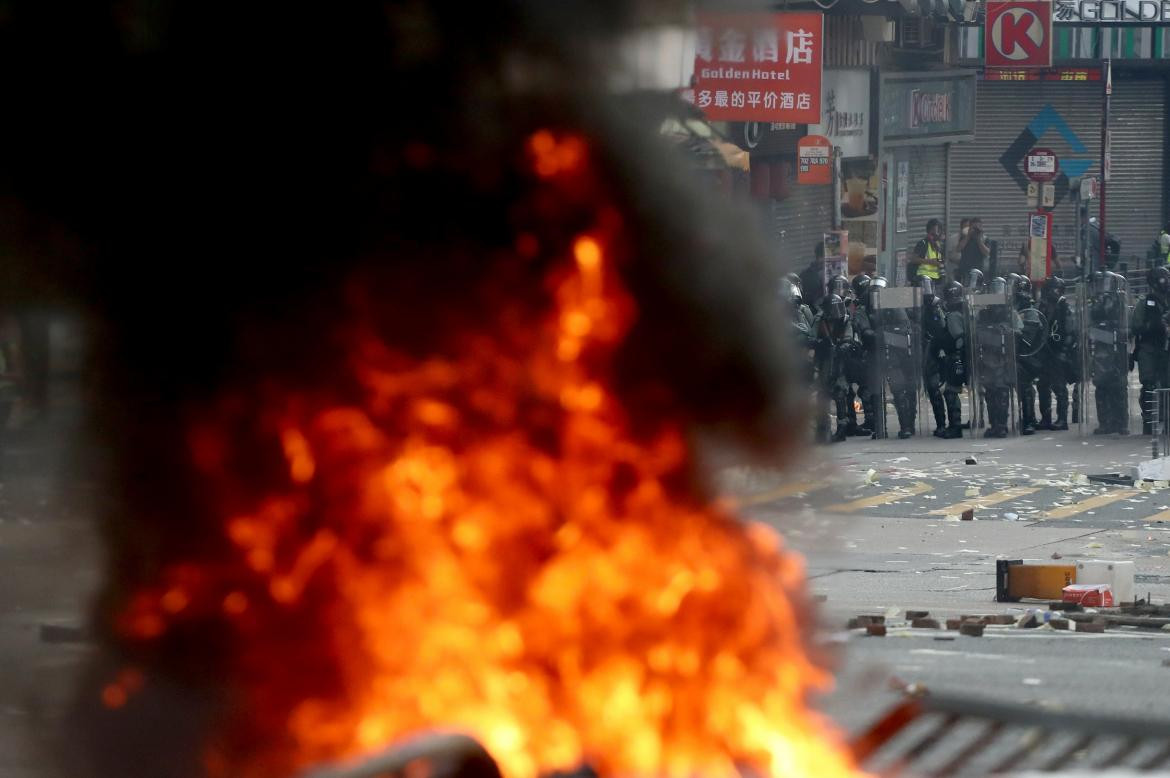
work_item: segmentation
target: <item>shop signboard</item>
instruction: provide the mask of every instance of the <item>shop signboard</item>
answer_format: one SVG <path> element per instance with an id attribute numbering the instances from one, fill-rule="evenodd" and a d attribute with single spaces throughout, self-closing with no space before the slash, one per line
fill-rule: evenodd
<path id="1" fill-rule="evenodd" d="M 891 73 L 883 76 L 880 92 L 882 145 L 886 147 L 965 141 L 974 139 L 976 72 L 963 71 L 913 72 Z"/>
<path id="2" fill-rule="evenodd" d="M 709 119 L 719 121 L 751 121 L 814 124 L 821 121 L 823 14 L 803 13 L 699 13 L 697 26 L 694 94 L 695 104 Z"/>
<path id="3" fill-rule="evenodd" d="M 798 163 L 797 180 L 799 184 L 812 184 L 823 185 L 832 183 L 831 148 L 829 140 L 823 136 L 817 135 L 810 135 L 801 139 L 798 143 Z"/>
<path id="4" fill-rule="evenodd" d="M 1170 3 L 1160 0 L 1055 0 L 1053 4 L 1053 21 L 1058 24 L 1085 25 L 1108 24 L 1129 24 L 1145 26 L 1170 25 Z"/>
<path id="5" fill-rule="evenodd" d="M 1072 82 L 1100 81 L 1102 77 L 1100 68 L 1062 68 L 1040 69 L 989 68 L 984 71 L 982 78 L 986 81 L 1049 81 Z"/>
<path id="6" fill-rule="evenodd" d="M 987 67 L 1034 68 L 1049 68 L 1052 64 L 1052 4 L 1047 0 L 989 0 L 986 4 L 985 25 L 985 59 Z"/>
<path id="7" fill-rule="evenodd" d="M 870 155 L 870 72 L 866 70 L 842 70 L 824 70 L 822 81 L 823 122 L 809 126 L 809 133 L 827 136 L 832 146 L 839 147 L 842 157 L 861 157 Z"/>

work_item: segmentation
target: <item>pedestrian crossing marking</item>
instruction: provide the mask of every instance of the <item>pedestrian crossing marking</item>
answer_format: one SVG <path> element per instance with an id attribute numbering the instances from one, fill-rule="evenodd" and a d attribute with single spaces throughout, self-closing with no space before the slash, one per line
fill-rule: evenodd
<path id="1" fill-rule="evenodd" d="M 830 481 L 801 481 L 799 482 L 790 482 L 765 492 L 736 499 L 737 504 L 742 507 L 758 505 L 798 495 L 819 491 L 831 485 Z"/>
<path id="2" fill-rule="evenodd" d="M 851 513 L 864 509 L 888 504 L 905 498 L 923 494 L 933 490 L 929 484 L 920 481 L 909 487 L 901 487 L 870 497 L 857 499 L 852 501 L 826 506 L 822 510 L 827 513 Z"/>
<path id="3" fill-rule="evenodd" d="M 1057 519 L 1066 518 L 1090 510 L 1108 505 L 1141 493 L 1138 489 L 1118 489 L 1101 494 L 1067 505 L 1060 506 L 1050 510 L 1040 516 L 1041 519 Z"/>
<path id="4" fill-rule="evenodd" d="M 1142 520 L 1147 522 L 1164 521 L 1170 521 L 1170 509 L 1167 509 L 1144 518 Z"/>
<path id="5" fill-rule="evenodd" d="M 930 511 L 930 515 L 953 515 L 960 514 L 967 510 L 987 507 L 1032 494 L 1039 491 L 1041 487 L 1024 486 L 1008 487 L 1004 490 L 973 498 L 942 508 Z"/>

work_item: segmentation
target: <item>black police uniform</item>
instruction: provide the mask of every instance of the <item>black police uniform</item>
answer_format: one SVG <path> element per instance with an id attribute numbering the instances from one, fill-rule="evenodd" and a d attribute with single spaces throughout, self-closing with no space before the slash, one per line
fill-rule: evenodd
<path id="1" fill-rule="evenodd" d="M 1048 322 L 1048 336 L 1040 353 L 1040 370 L 1037 379 L 1037 386 L 1040 420 L 1035 429 L 1043 430 L 1068 430 L 1068 383 L 1076 380 L 1072 364 L 1074 335 L 1070 326 L 1072 313 L 1070 305 L 1064 295 L 1064 281 L 1057 277 L 1051 277 L 1046 280 L 1042 291 L 1039 309 Z M 1053 421 L 1051 402 L 1055 396 L 1056 418 Z"/>

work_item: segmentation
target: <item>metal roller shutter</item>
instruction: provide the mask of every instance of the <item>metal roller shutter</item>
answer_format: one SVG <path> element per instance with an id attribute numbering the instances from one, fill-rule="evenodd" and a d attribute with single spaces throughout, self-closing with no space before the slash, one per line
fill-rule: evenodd
<path id="1" fill-rule="evenodd" d="M 1005 166 L 1022 168 L 1022 157 L 1034 144 L 1053 149 L 1064 165 L 1087 165 L 1088 174 L 1097 172 L 1100 141 L 1100 83 L 1034 82 L 1019 84 L 1008 82 L 980 82 L 977 91 L 976 133 L 974 142 L 954 144 L 950 154 L 950 219 L 955 225 L 964 216 L 981 216 L 988 236 L 999 242 L 1000 273 L 1013 264 L 1027 234 L 1026 191 Z M 1068 194 L 1066 177 L 1057 180 L 1057 206 L 1054 211 L 1053 228 L 1056 252 L 1062 256 L 1072 256 L 1076 246 L 1075 206 Z"/>
<path id="2" fill-rule="evenodd" d="M 899 159 L 907 158 L 909 163 L 908 196 L 907 204 L 908 232 L 896 234 L 895 247 L 911 249 L 924 236 L 926 222 L 932 218 L 944 219 L 945 207 L 947 155 L 945 145 L 938 144 L 910 147 L 899 153 Z"/>
<path id="3" fill-rule="evenodd" d="M 1116 78 L 1110 118 L 1112 141 L 1112 176 L 1107 192 L 1107 229 L 1120 240 L 1123 261 L 1130 257 L 1144 259 L 1147 250 L 1158 234 L 1163 222 L 1164 121 L 1164 82 L 1157 80 L 1134 81 L 1127 78 Z M 1137 263 L 1131 260 L 1129 266 L 1136 269 Z"/>
<path id="4" fill-rule="evenodd" d="M 823 239 L 824 233 L 831 229 L 833 216 L 832 185 L 801 185 L 793 183 L 790 196 L 782 201 L 771 201 L 771 215 L 774 243 L 782 272 L 800 272 L 813 258 L 815 245 Z"/>

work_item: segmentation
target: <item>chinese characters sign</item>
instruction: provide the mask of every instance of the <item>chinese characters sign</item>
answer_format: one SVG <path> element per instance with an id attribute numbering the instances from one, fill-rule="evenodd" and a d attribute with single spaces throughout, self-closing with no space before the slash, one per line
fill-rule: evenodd
<path id="1" fill-rule="evenodd" d="M 830 165 L 830 154 L 831 146 L 828 138 L 818 135 L 812 135 L 802 138 L 798 143 L 798 183 L 805 184 L 832 184 L 832 171 Z"/>
<path id="2" fill-rule="evenodd" d="M 818 13 L 777 13 L 773 14 L 700 14 L 696 40 L 694 103 L 712 120 L 784 122 L 814 124 L 821 122 L 821 99 L 823 16 Z"/>
<path id="3" fill-rule="evenodd" d="M 1101 75 L 1100 70 L 1095 68 L 1061 68 L 1049 70 L 1018 70 L 988 69 L 983 75 L 984 81 L 1101 81 Z"/>
<path id="4" fill-rule="evenodd" d="M 1165 0 L 1055 0 L 1053 15 L 1056 22 L 1070 24 L 1153 24 L 1160 25 L 1170 23 L 1170 3 Z"/>

